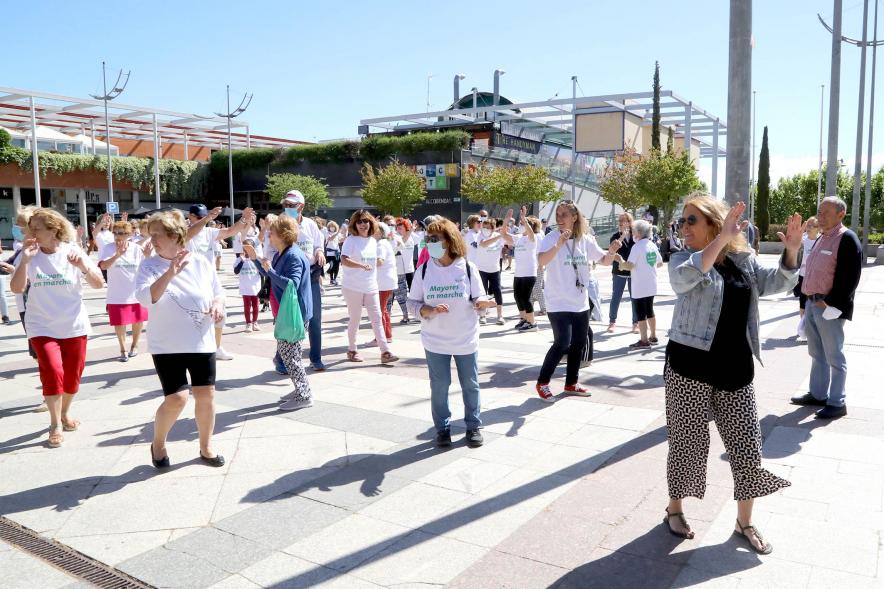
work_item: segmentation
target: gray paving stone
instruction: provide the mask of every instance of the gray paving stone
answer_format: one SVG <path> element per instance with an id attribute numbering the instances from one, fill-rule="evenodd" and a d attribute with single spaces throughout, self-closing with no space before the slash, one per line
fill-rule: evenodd
<path id="1" fill-rule="evenodd" d="M 347 516 L 349 512 L 341 508 L 302 497 L 285 494 L 215 523 L 215 527 L 266 546 L 279 550 Z"/>
<path id="2" fill-rule="evenodd" d="M 2 585 L 4 589 L 32 589 L 37 586 L 43 589 L 54 589 L 64 587 L 77 579 L 56 568 L 44 561 L 18 549 L 13 548 L 9 550 L 0 550 L 0 574 L 2 574 Z"/>
<path id="3" fill-rule="evenodd" d="M 117 566 L 122 571 L 158 588 L 192 589 L 207 587 L 224 579 L 232 572 L 214 564 L 202 557 L 178 551 L 161 548 L 144 553 L 121 563 Z"/>
<path id="4" fill-rule="evenodd" d="M 521 589 L 528 586 L 539 587 L 548 587 L 567 573 L 567 570 L 540 562 L 492 550 L 486 556 L 462 573 L 447 586 L 451 589 L 482 589 L 486 588 L 515 589 Z"/>
<path id="5" fill-rule="evenodd" d="M 176 551 L 200 557 L 221 569 L 229 571 L 239 571 L 272 554 L 272 549 L 264 545 L 235 534 L 212 527 L 200 529 L 168 543 L 163 548 L 167 551 Z"/>
<path id="6" fill-rule="evenodd" d="M 308 423 L 338 430 L 352 432 L 364 435 L 397 442 L 413 441 L 419 439 L 432 439 L 432 427 L 426 422 L 414 419 L 352 407 L 317 402 L 309 411 L 294 412 L 290 418 Z"/>
<path id="7" fill-rule="evenodd" d="M 681 570 L 677 565 L 621 552 L 615 552 L 599 548 L 587 556 L 587 562 L 564 575 L 549 587 L 557 589 L 633 589 L 639 587 L 646 589 L 669 589 Z"/>

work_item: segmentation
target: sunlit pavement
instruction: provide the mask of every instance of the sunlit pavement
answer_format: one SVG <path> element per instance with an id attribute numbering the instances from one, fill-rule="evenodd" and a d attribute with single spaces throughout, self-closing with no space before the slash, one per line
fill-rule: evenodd
<path id="1" fill-rule="evenodd" d="M 766 298 L 761 303 L 764 368 L 757 365 L 756 384 L 767 468 L 793 482 L 790 488 L 757 502 L 755 522 L 775 547 L 772 556 L 758 557 L 731 534 L 736 514 L 730 472 L 718 434 L 713 432 L 706 499 L 685 501 L 685 511 L 698 536 L 682 542 L 661 525 L 667 498 L 665 475 L 666 441 L 662 378 L 666 331 L 674 300 L 663 269 L 657 305 L 661 343 L 650 351 L 625 351 L 638 337 L 630 333 L 628 300 L 622 305 L 616 333 L 604 334 L 607 323 L 595 323 L 596 359 L 580 378 L 593 392 L 592 398 L 560 397 L 554 405 L 539 402 L 532 388 L 552 334 L 542 316 L 538 332 L 517 334 L 511 290 L 505 291 L 507 326 L 482 326 L 480 369 L 485 446 L 470 450 L 463 442 L 462 420 L 455 422 L 453 447 L 444 451 L 433 447 L 428 385 L 418 325 L 401 326 L 398 305 L 394 305 L 394 352 L 403 359 L 394 366 L 381 366 L 378 348 L 360 346 L 364 364 L 346 363 L 346 313 L 338 287 L 326 287 L 323 330 L 325 373 L 308 373 L 316 401 L 314 407 L 291 413 L 277 411 L 277 398 L 291 390 L 291 382 L 273 372 L 274 346 L 269 312 L 261 315 L 262 332 L 246 334 L 230 255 L 225 253 L 223 280 L 232 310 L 223 345 L 236 359 L 219 363 L 215 449 L 228 459 L 223 469 L 200 464 L 191 403 L 173 430 L 168 450 L 174 467 L 160 474 L 148 462 L 153 416 L 162 394 L 147 351 L 122 364 L 104 311 L 104 291 L 89 291 L 87 301 L 95 330 L 74 415 L 84 423 L 57 450 L 46 447 L 48 415 L 32 411 L 40 402 L 38 375 L 19 323 L 0 327 L 0 514 L 158 587 L 372 587 L 442 585 L 470 587 L 881 587 L 884 583 L 884 402 L 881 385 L 884 354 L 884 267 L 866 267 L 847 337 L 849 416 L 828 424 L 813 419 L 812 409 L 789 405 L 788 397 L 806 391 L 810 364 L 805 345 L 794 342 L 798 303 L 791 295 Z M 78 580 L 18 550 L 0 542 L 2 587 L 64 587 Z M 611 284 L 609 268 L 597 268 L 606 313 Z M 450 397 L 454 417 L 463 416 L 456 376 Z M 365 322 L 358 341 L 373 338 Z M 561 392 L 563 367 L 552 385 Z M 502 280 L 511 288 L 512 272 Z"/>

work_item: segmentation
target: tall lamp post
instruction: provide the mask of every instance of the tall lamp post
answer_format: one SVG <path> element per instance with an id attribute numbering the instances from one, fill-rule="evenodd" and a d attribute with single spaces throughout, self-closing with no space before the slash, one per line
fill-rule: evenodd
<path id="1" fill-rule="evenodd" d="M 818 209 L 821 198 L 822 175 L 823 155 L 823 127 L 824 105 L 824 98 L 825 84 L 821 84 L 820 118 L 819 154 L 818 176 L 817 199 L 817 209 Z"/>
<path id="2" fill-rule="evenodd" d="M 230 90 L 229 83 L 226 87 L 227 101 L 227 114 L 215 113 L 216 115 L 227 119 L 228 162 L 228 167 L 230 219 L 230 227 L 235 223 L 234 193 L 232 165 L 232 142 L 231 123 L 232 119 L 242 114 L 248 107 L 254 95 L 246 93 L 237 108 L 231 112 L 230 107 Z"/>
<path id="3" fill-rule="evenodd" d="M 93 98 L 103 101 L 104 107 L 106 134 L 107 168 L 108 194 L 108 202 L 114 202 L 111 150 L 108 106 L 108 102 L 119 96 L 124 90 L 128 83 L 131 71 L 124 73 L 121 69 L 111 91 L 108 93 L 106 81 L 106 65 L 103 60 L 102 65 L 103 89 L 104 94 L 102 96 L 92 95 Z"/>

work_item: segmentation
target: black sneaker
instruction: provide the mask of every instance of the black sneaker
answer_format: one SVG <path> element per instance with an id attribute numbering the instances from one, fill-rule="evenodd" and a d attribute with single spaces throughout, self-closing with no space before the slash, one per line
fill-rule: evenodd
<path id="1" fill-rule="evenodd" d="M 8 325 L 10 324 L 10 320 L 8 316 L 2 316 L 2 323 L 6 325 Z"/>
<path id="2" fill-rule="evenodd" d="M 832 419 L 842 417 L 847 415 L 847 411 L 846 406 L 833 406 L 828 404 L 815 413 L 815 419 Z"/>
<path id="3" fill-rule="evenodd" d="M 527 323 L 524 319 L 520 319 L 520 320 L 514 327 L 514 329 L 518 330 L 524 325 Z"/>
<path id="4" fill-rule="evenodd" d="M 436 434 L 435 442 L 437 447 L 449 447 L 451 444 L 451 435 L 449 430 L 445 430 Z"/>
<path id="5" fill-rule="evenodd" d="M 519 332 L 524 332 L 533 331 L 537 330 L 537 324 L 535 323 L 530 323 L 526 322 L 520 327 L 518 329 Z"/>
<path id="6" fill-rule="evenodd" d="M 465 440 L 468 446 L 474 448 L 482 446 L 484 441 L 483 437 L 481 433 L 478 429 L 466 430 Z"/>

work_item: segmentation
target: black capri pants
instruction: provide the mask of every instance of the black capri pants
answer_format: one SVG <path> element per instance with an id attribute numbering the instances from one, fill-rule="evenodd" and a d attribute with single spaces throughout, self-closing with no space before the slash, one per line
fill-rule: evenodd
<path id="1" fill-rule="evenodd" d="M 163 393 L 167 396 L 182 391 L 188 387 L 187 376 L 189 372 L 191 387 L 214 385 L 216 380 L 216 361 L 215 352 L 210 353 L 187 353 L 155 354 L 151 355 L 162 387 Z"/>
<path id="2" fill-rule="evenodd" d="M 488 272 L 480 271 L 480 275 L 483 286 L 487 294 L 493 295 L 497 305 L 502 305 L 503 301 L 501 287 L 501 272 Z"/>
<path id="3" fill-rule="evenodd" d="M 633 310 L 636 321 L 641 321 L 656 317 L 655 316 L 653 306 L 654 296 L 650 296 L 637 299 L 633 299 L 632 302 Z"/>
<path id="4" fill-rule="evenodd" d="M 519 311 L 525 312 L 530 314 L 534 312 L 533 305 L 531 301 L 531 294 L 536 281 L 536 276 L 528 277 L 514 277 L 513 291 L 516 304 Z"/>
<path id="5" fill-rule="evenodd" d="M 797 283 L 793 290 L 793 294 L 799 298 L 799 307 L 802 311 L 806 308 L 807 296 L 802 291 L 802 287 L 804 276 L 799 275 Z"/>

